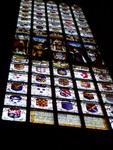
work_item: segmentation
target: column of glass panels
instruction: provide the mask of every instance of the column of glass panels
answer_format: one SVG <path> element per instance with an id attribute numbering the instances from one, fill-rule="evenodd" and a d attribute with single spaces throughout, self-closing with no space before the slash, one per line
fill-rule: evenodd
<path id="1" fill-rule="evenodd" d="M 59 84 L 58 83 L 59 77 L 56 75 L 55 77 L 56 71 L 57 73 L 56 68 L 53 64 L 54 63 L 61 62 L 61 60 L 65 60 L 66 58 L 66 50 L 65 43 L 63 37 L 61 24 L 59 15 L 57 5 L 56 3 L 52 1 L 48 1 L 46 4 L 47 10 L 48 24 L 49 40 L 50 46 L 51 62 L 51 73 L 53 86 L 52 90 L 54 103 L 54 110 L 55 112 L 57 108 L 56 99 L 56 89 L 55 85 Z M 57 119 L 56 120 L 56 125 L 57 123 Z M 57 116 L 55 117 L 57 118 Z M 55 113 L 56 115 L 56 112 Z"/>
<path id="2" fill-rule="evenodd" d="M 104 98 L 106 92 L 112 92 L 113 85 L 111 84 L 112 80 L 109 74 L 107 68 L 106 70 L 105 64 L 102 58 L 97 45 L 94 39 L 93 35 L 89 26 L 87 22 L 83 13 L 82 9 L 76 5 L 73 5 L 72 8 L 75 19 L 78 27 L 83 44 L 83 45 L 88 57 L 88 64 L 89 62 L 93 71 L 94 79 L 96 82 L 98 86 L 96 90 L 95 88 L 92 81 L 92 80 L 88 74 L 87 72 L 86 76 L 87 76 L 86 78 L 83 74 L 84 77 L 82 78 L 86 79 L 90 78 L 90 83 L 89 81 L 87 82 L 77 81 L 78 89 L 83 89 L 83 91 L 77 91 L 79 92 L 80 100 L 82 101 L 81 104 L 84 116 L 85 124 L 86 124 L 86 128 L 93 128 L 106 130 L 108 127 L 105 116 L 106 116 L 102 108 L 103 106 L 101 98 L 98 93 L 98 96 L 96 92 L 99 88 L 99 90 L 104 92 Z M 111 88 L 111 90 L 104 89 L 104 86 L 110 86 Z M 107 110 L 108 110 L 107 107 L 109 105 L 105 105 L 106 109 Z M 99 70 L 98 72 L 96 68 L 100 69 Z M 77 77 L 77 74 L 75 74 L 75 77 Z M 90 114 L 91 114 L 91 116 L 87 115 Z M 98 114 L 98 118 L 97 116 Z"/>
<path id="3" fill-rule="evenodd" d="M 30 32 L 31 14 L 31 1 L 22 0 L 20 4 L 19 15 L 18 17 L 16 31 L 14 39 L 12 52 L 13 52 L 9 69 L 8 80 L 6 87 L 6 93 L 4 99 L 4 106 L 2 114 L 2 118 L 3 120 L 18 121 L 26 121 L 26 115 L 27 109 L 26 111 L 27 104 L 27 100 L 28 74 L 28 70 L 29 66 L 28 65 L 29 61 L 28 56 L 28 49 L 30 36 Z"/>
<path id="4" fill-rule="evenodd" d="M 38 1 L 34 1 L 33 23 L 33 27 L 32 46 L 32 68 L 31 83 L 31 103 L 30 118 L 30 122 L 34 123 L 49 124 L 54 124 L 54 123 L 53 104 L 52 99 L 51 76 L 50 78 L 50 67 L 49 56 L 50 56 L 48 47 L 47 28 L 46 20 L 45 7 L 45 2 L 36 0 Z"/>
<path id="5" fill-rule="evenodd" d="M 54 55 L 52 63 L 53 67 L 54 82 L 55 90 L 55 94 L 57 110 L 58 120 L 58 125 L 65 126 L 81 127 L 81 123 L 80 118 L 78 114 L 78 110 L 75 93 L 74 88 L 73 81 L 71 73 L 70 66 L 68 59 L 68 54 L 65 41 L 65 36 L 61 37 L 55 37 L 52 39 L 51 40 L 51 49 L 53 52 L 56 51 L 56 55 Z M 62 16 L 62 21 L 63 23 L 66 22 L 64 27 L 65 31 L 67 34 L 66 38 L 70 38 L 70 36 L 77 34 L 70 12 L 69 8 L 66 4 L 62 3 L 59 8 Z M 63 34 L 65 34 L 64 31 Z M 76 36 L 75 37 L 76 39 Z"/>

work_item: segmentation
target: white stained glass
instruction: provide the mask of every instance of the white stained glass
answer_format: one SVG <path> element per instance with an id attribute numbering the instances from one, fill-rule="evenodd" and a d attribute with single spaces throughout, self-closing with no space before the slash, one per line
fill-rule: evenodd
<path id="1" fill-rule="evenodd" d="M 90 49 L 86 51 L 88 56 L 92 61 L 92 62 L 95 61 L 97 56 L 98 52 L 97 50 L 93 50 L 91 49 L 90 51 Z M 90 41 L 90 43 L 91 43 L 91 42 Z"/>
<path id="2" fill-rule="evenodd" d="M 46 26 L 42 25 L 44 26 L 40 25 L 37 25 L 39 24 L 35 25 L 34 23 L 33 29 L 39 31 L 37 30 L 42 31 L 46 31 Z"/>
<path id="3" fill-rule="evenodd" d="M 49 61 L 42 60 L 42 61 L 37 60 L 33 60 L 32 62 L 34 66 L 36 66 L 48 68 L 49 66 Z M 44 39 L 45 39 L 45 38 L 44 37 Z"/>
<path id="4" fill-rule="evenodd" d="M 89 25 L 87 23 L 77 22 L 78 27 L 89 27 Z M 91 36 L 88 36 L 88 32 L 86 35 L 86 32 L 82 32 L 81 30 L 80 34 L 81 32 L 81 36 L 89 37 Z M 91 34 L 93 33 L 89 33 L 93 36 L 90 37 L 94 36 Z"/>
<path id="5" fill-rule="evenodd" d="M 67 7 L 66 9 L 62 7 L 61 6 L 60 4 L 60 8 L 62 19 L 63 20 L 67 20 L 67 21 L 71 18 L 72 21 L 72 16 L 69 9 Z M 64 27 L 65 33 L 69 34 L 68 33 L 72 34 L 71 33 L 74 35 L 77 33 L 74 31 L 76 29 L 75 26 L 71 26 L 67 24 L 64 24 Z M 67 11 L 66 12 L 66 10 L 67 10 Z"/>
<path id="6" fill-rule="evenodd" d="M 53 125 L 54 123 L 54 118 L 53 113 L 49 112 L 44 111 L 46 112 L 38 111 L 30 111 L 30 122 L 33 123 L 47 124 Z"/>
<path id="7" fill-rule="evenodd" d="M 89 72 L 81 71 L 83 72 L 79 71 L 74 71 L 74 74 L 75 78 L 84 79 L 92 80 L 92 77 L 90 73 Z"/>
<path id="8" fill-rule="evenodd" d="M 26 19 L 30 19 L 31 17 L 31 15 L 27 13 L 21 12 L 20 12 L 18 17 L 22 18 L 20 17 L 24 18 L 23 17 Z"/>
<path id="9" fill-rule="evenodd" d="M 49 31 L 53 32 L 57 32 L 62 33 L 62 31 L 61 27 L 51 27 L 50 26 Z"/>
<path id="10" fill-rule="evenodd" d="M 71 79 L 67 78 L 58 77 L 54 77 L 55 85 L 56 86 L 65 87 L 69 87 L 73 88 L 73 83 Z"/>
<path id="11" fill-rule="evenodd" d="M 43 9 L 45 8 L 44 3 L 40 4 L 36 3 L 38 4 L 34 4 L 34 7 L 38 9 L 38 8 Z"/>
<path id="12" fill-rule="evenodd" d="M 76 71 L 89 71 L 89 68 L 86 66 L 81 66 L 73 65 L 73 70 Z"/>
<path id="13" fill-rule="evenodd" d="M 74 10 L 73 13 L 76 21 L 78 21 L 79 18 L 81 18 L 81 19 L 85 19 L 85 16 L 82 13 L 81 14 L 78 14 Z M 89 26 L 87 26 L 88 28 Z M 78 27 L 80 27 L 78 26 Z M 87 24 L 88 25 L 88 24 Z"/>
<path id="14" fill-rule="evenodd" d="M 38 9 L 37 7 L 35 8 L 34 9 L 34 15 L 41 16 L 45 16 L 45 9 Z M 42 15 L 42 13 L 43 13 L 43 14 Z"/>
<path id="15" fill-rule="evenodd" d="M 103 130 L 108 130 L 107 124 L 105 120 L 106 119 L 95 117 L 89 117 L 85 116 L 84 118 L 86 126 L 86 128 L 96 129 Z"/>
<path id="16" fill-rule="evenodd" d="M 33 84 L 31 87 L 31 94 L 34 95 L 48 96 L 51 97 L 52 95 L 51 91 L 51 87 L 47 86 L 47 87 L 36 86 L 38 85 Z"/>
<path id="17" fill-rule="evenodd" d="M 63 101 L 57 100 L 57 111 L 71 112 L 73 112 L 78 113 L 78 109 L 77 104 L 76 102 L 64 101 L 66 100 Z"/>
<path id="18" fill-rule="evenodd" d="M 79 9 L 80 10 L 74 9 L 73 10 L 74 14 L 79 15 L 83 15 L 83 11 Z"/>
<path id="19" fill-rule="evenodd" d="M 113 128 L 113 118 L 109 118 L 109 121 L 111 125 L 112 130 Z"/>
<path id="20" fill-rule="evenodd" d="M 88 32 L 80 31 L 80 35 L 83 37 L 88 37 L 91 38 L 89 37 L 93 38 L 93 36 L 92 32 Z M 84 24 L 80 24 L 80 27 L 87 27 L 86 24 L 82 25 Z"/>
<path id="21" fill-rule="evenodd" d="M 52 6 L 47 4 L 47 11 L 53 11 L 53 12 L 57 10 L 57 5 L 52 4 Z"/>
<path id="22" fill-rule="evenodd" d="M 60 20 L 56 18 L 49 17 L 48 20 L 50 24 L 58 24 L 59 25 L 60 24 Z"/>
<path id="23" fill-rule="evenodd" d="M 59 16 L 57 12 L 57 15 L 53 13 L 48 12 L 48 18 L 52 18 L 50 17 L 59 19 Z"/>
<path id="24" fill-rule="evenodd" d="M 50 73 L 50 69 L 45 67 L 35 66 L 33 64 L 32 68 L 32 72 L 40 74 L 45 74 L 49 75 Z"/>
<path id="25" fill-rule="evenodd" d="M 48 76 L 37 74 L 32 74 L 32 83 L 45 84 L 50 85 L 51 84 L 50 81 L 50 77 Z"/>
<path id="26" fill-rule="evenodd" d="M 113 117 L 113 106 L 109 104 L 105 104 L 106 111 L 108 116 Z"/>
<path id="27" fill-rule="evenodd" d="M 107 68 L 103 67 L 92 67 L 92 69 L 95 73 L 102 74 L 100 73 L 105 74 L 109 74 L 109 72 Z"/>
<path id="28" fill-rule="evenodd" d="M 76 18 L 77 23 L 80 23 L 78 22 L 83 23 L 87 23 L 87 20 L 84 18 Z"/>
<path id="29" fill-rule="evenodd" d="M 20 5 L 20 10 L 25 9 L 29 10 L 30 12 L 31 8 L 31 3 L 29 3 L 21 2 Z"/>
<path id="30" fill-rule="evenodd" d="M 99 115 L 103 115 L 103 113 L 100 105 L 95 103 L 88 102 L 86 103 L 81 103 L 83 113 L 86 114 Z"/>
<path id="31" fill-rule="evenodd" d="M 107 83 L 97 83 L 98 86 L 100 91 L 107 92 L 113 92 L 113 84 Z"/>
<path id="32" fill-rule="evenodd" d="M 79 14 L 78 14 L 74 11 L 73 11 L 75 19 L 75 21 L 78 17 L 79 18 L 85 19 L 85 17 L 83 13 Z"/>
<path id="33" fill-rule="evenodd" d="M 72 17 L 67 16 L 63 16 L 62 14 L 62 20 L 67 21 L 73 21 Z"/>
<path id="34" fill-rule="evenodd" d="M 73 25 L 64 24 L 64 28 L 65 30 L 69 29 L 72 30 L 70 29 L 75 30 L 76 30 L 75 26 Z"/>
<path id="35" fill-rule="evenodd" d="M 48 110 L 53 110 L 53 108 L 52 99 L 47 97 L 48 98 L 42 97 L 36 97 L 32 96 L 31 99 L 31 108 L 45 109 Z"/>
<path id="36" fill-rule="evenodd" d="M 69 69 L 62 68 L 64 69 L 60 68 L 53 68 L 53 74 L 58 76 L 65 77 L 71 77 L 71 74 Z"/>
<path id="37" fill-rule="evenodd" d="M 18 18 L 17 22 L 19 26 L 20 23 L 26 24 L 30 24 L 31 23 L 31 19 L 27 18 L 28 19 L 23 19 L 22 17 L 18 17 Z M 21 34 L 23 33 L 21 32 L 20 32 Z"/>
<path id="38" fill-rule="evenodd" d="M 26 111 L 27 110 L 23 109 L 18 108 L 18 109 L 7 107 L 9 108 L 5 107 L 4 106 L 2 114 L 2 118 L 3 120 L 16 121 L 25 122 L 26 120 Z"/>
<path id="39" fill-rule="evenodd" d="M 74 25 L 74 22 L 72 21 L 67 20 L 63 20 L 63 24 L 66 25 Z"/>
<path id="40" fill-rule="evenodd" d="M 24 32 L 27 34 L 31 33 L 30 32 L 30 19 L 31 21 L 30 16 L 29 17 L 25 17 L 25 20 L 24 17 L 21 17 L 19 15 L 17 26 L 18 32 L 16 33 L 22 34 Z M 24 16 L 24 14 L 22 15 Z"/>
<path id="41" fill-rule="evenodd" d="M 33 32 L 36 36 L 47 37 L 47 32 L 45 31 L 42 32 L 42 31 L 33 30 Z"/>
<path id="42" fill-rule="evenodd" d="M 62 88 L 56 87 L 55 90 L 56 98 L 70 99 L 77 99 L 75 97 L 75 93 L 73 89 L 71 89 L 60 87 Z"/>
<path id="43" fill-rule="evenodd" d="M 78 27 L 80 31 L 81 33 L 81 31 L 86 32 L 90 32 L 91 34 L 91 29 L 88 27 Z"/>
<path id="44" fill-rule="evenodd" d="M 66 60 L 67 59 L 67 55 L 65 53 L 57 52 L 53 52 L 53 58 L 59 60 Z"/>
<path id="45" fill-rule="evenodd" d="M 19 14 L 26 13 L 24 14 L 31 15 L 31 11 L 24 9 L 20 9 L 19 12 Z"/>
<path id="46" fill-rule="evenodd" d="M 17 63 L 11 63 L 10 66 L 10 70 L 13 71 L 26 72 L 28 72 L 28 65 L 27 64 Z"/>
<path id="47" fill-rule="evenodd" d="M 68 8 L 68 12 L 61 11 L 63 10 L 61 9 L 60 9 L 62 17 L 68 17 L 72 18 L 72 16 L 69 10 Z"/>
<path id="48" fill-rule="evenodd" d="M 97 50 L 97 45 L 88 44 L 84 43 L 84 45 L 85 49 L 96 50 Z"/>
<path id="49" fill-rule="evenodd" d="M 101 96 L 103 100 L 104 103 L 109 103 L 113 104 L 113 93 L 102 93 Z"/>
<path id="50" fill-rule="evenodd" d="M 27 84 L 18 82 L 9 82 L 7 83 L 6 92 L 18 93 L 27 94 Z"/>
<path id="51" fill-rule="evenodd" d="M 111 79 L 110 75 L 99 73 L 101 74 L 94 74 L 97 81 L 108 82 L 112 82 L 112 77 Z"/>
<path id="52" fill-rule="evenodd" d="M 33 17 L 34 21 L 44 21 L 45 22 L 46 21 L 45 17 L 38 17 L 34 15 Z"/>
<path id="53" fill-rule="evenodd" d="M 93 82 L 82 80 L 78 81 L 80 80 L 76 80 L 77 86 L 78 89 L 82 89 L 87 90 L 85 89 L 90 90 L 95 90 L 95 87 Z"/>
<path id="54" fill-rule="evenodd" d="M 58 27 L 56 28 L 60 27 L 61 29 L 61 26 L 59 22 L 55 22 L 51 21 L 53 22 L 49 22 L 49 26 L 50 28 L 53 27 L 53 28 Z"/>
<path id="55" fill-rule="evenodd" d="M 48 7 L 49 6 L 52 7 L 57 6 L 55 2 L 50 0 L 47 2 Z"/>
<path id="56" fill-rule="evenodd" d="M 80 117 L 77 115 L 64 114 L 58 113 L 58 124 L 62 126 L 66 126 L 75 127 L 81 127 L 81 124 Z"/>
<path id="57" fill-rule="evenodd" d="M 33 26 L 41 25 L 42 26 L 46 26 L 46 22 L 44 21 L 37 20 L 33 20 Z"/>
<path id="58" fill-rule="evenodd" d="M 43 43 L 47 41 L 47 38 L 41 37 L 34 37 L 36 36 L 32 37 L 34 42 L 38 42 Z"/>
<path id="59" fill-rule="evenodd" d="M 18 81 L 23 82 L 27 82 L 28 80 L 28 75 L 24 73 L 23 74 L 18 72 L 9 72 L 8 79 L 8 80 L 12 81 L 16 81 L 20 82 Z"/>
<path id="60" fill-rule="evenodd" d="M 99 101 L 97 94 L 97 93 L 89 91 L 78 91 L 80 99 L 81 100 L 89 101 L 94 102 L 92 101 L 97 102 Z"/>
<path id="61" fill-rule="evenodd" d="M 60 28 L 61 30 L 61 25 L 59 19 L 55 18 L 49 18 L 48 22 L 49 20 L 49 28 Z"/>
<path id="62" fill-rule="evenodd" d="M 72 29 L 65 29 L 65 34 L 67 34 L 74 35 L 74 36 L 78 35 L 77 31 Z"/>
<path id="63" fill-rule="evenodd" d="M 42 5 L 37 5 L 39 6 L 34 5 L 35 7 L 35 9 L 44 9 L 46 7 Z"/>
<path id="64" fill-rule="evenodd" d="M 87 22 L 86 19 L 82 18 L 76 17 L 76 21 L 78 26 L 81 27 L 89 27 Z M 87 31 L 87 33 L 88 33 L 88 32 Z"/>
<path id="65" fill-rule="evenodd" d="M 47 13 L 50 14 L 54 14 L 58 15 L 58 11 L 57 8 L 53 9 L 52 9 L 49 7 L 47 7 Z M 55 11 L 55 9 L 56 9 L 56 10 Z"/>
<path id="66" fill-rule="evenodd" d="M 27 101 L 27 96 L 18 94 L 10 94 L 6 93 L 5 96 L 4 101 L 4 105 L 8 105 L 17 106 L 26 107 Z"/>
<path id="67" fill-rule="evenodd" d="M 29 61 L 27 57 L 28 56 L 17 55 L 13 55 L 11 61 L 12 59 L 12 63 L 20 63 L 27 64 Z"/>

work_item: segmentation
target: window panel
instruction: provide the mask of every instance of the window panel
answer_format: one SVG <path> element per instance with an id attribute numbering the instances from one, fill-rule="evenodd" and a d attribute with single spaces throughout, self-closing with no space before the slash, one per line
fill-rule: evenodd
<path id="1" fill-rule="evenodd" d="M 75 127 L 81 127 L 81 124 L 80 119 L 78 115 L 64 114 L 58 113 L 58 122 L 60 126 L 64 126 Z"/>
<path id="2" fill-rule="evenodd" d="M 54 123 L 53 113 L 44 111 L 37 111 L 31 110 L 30 113 L 30 122 L 33 123 L 47 124 L 53 125 Z"/>
<path id="3" fill-rule="evenodd" d="M 18 108 L 20 107 L 16 107 L 12 106 L 14 107 L 4 107 L 3 109 L 2 118 L 3 120 L 16 121 L 25 122 L 26 120 L 26 110 L 24 109 Z"/>
<path id="4" fill-rule="evenodd" d="M 6 93 L 5 96 L 4 101 L 4 105 L 18 106 L 22 107 L 26 107 L 27 103 L 27 96 L 25 95 L 13 93 Z"/>
<path id="5" fill-rule="evenodd" d="M 108 128 L 106 122 L 106 120 L 102 118 L 97 117 L 99 118 L 95 117 L 89 117 L 85 116 L 84 119 L 85 119 L 86 127 L 87 128 L 94 129 L 107 130 Z"/>

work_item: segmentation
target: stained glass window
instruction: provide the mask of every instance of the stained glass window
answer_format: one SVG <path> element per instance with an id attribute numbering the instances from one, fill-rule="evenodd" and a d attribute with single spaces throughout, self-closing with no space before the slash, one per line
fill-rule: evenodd
<path id="1" fill-rule="evenodd" d="M 73 127 L 80 128 L 86 128 L 104 130 L 108 130 L 113 129 L 113 81 L 111 76 L 101 55 L 98 45 L 97 45 L 91 30 L 82 10 L 77 4 L 69 4 L 52 0 L 21 0 L 20 5 L 14 39 L 12 49 L 12 56 L 9 69 L 8 78 L 5 95 L 4 96 L 4 101 L 1 120 L 14 121 L 42 124 Z"/>

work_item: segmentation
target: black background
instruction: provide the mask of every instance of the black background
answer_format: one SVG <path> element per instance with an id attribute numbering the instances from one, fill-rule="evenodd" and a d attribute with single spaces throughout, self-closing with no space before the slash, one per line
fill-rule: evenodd
<path id="1" fill-rule="evenodd" d="M 32 142 L 34 141 L 34 145 L 41 141 L 46 141 L 50 140 L 50 146 L 50 147 L 42 142 L 42 147 L 47 146 L 46 150 L 51 148 L 52 146 L 52 142 L 54 146 L 53 147 L 54 149 L 57 145 L 59 149 L 64 149 L 64 147 L 68 147 L 69 146 L 70 148 L 77 149 L 77 145 L 81 147 L 85 145 L 85 143 L 90 150 L 93 146 L 96 150 L 98 146 L 98 145 L 111 147 L 113 143 L 112 141 L 113 141 L 112 133 L 104 131 L 96 131 L 76 129 L 61 128 L 57 129 L 56 127 L 43 127 L 36 128 L 34 124 L 29 127 L 28 125 L 24 125 L 19 126 L 19 124 L 6 123 L 0 124 L 1 130 L 3 132 L 3 136 L 6 135 L 10 137 L 14 131 L 13 135 L 17 137 L 12 139 L 17 143 L 16 139 L 20 135 L 20 139 L 21 143 L 23 139 L 28 140 L 29 138 L 29 140 L 33 139 Z M 77 4 L 82 8 L 87 20 L 90 27 L 92 31 L 96 41 L 101 51 L 103 57 L 109 69 L 112 76 L 113 78 L 113 51 L 113 44 L 112 40 L 113 30 L 112 26 L 113 28 L 112 20 L 113 22 L 113 17 L 112 13 L 113 13 L 111 1 L 109 0 L 105 1 L 95 0 L 77 0 Z M 0 91 L 1 99 L 3 98 L 3 91 L 5 90 L 5 86 L 8 73 L 9 66 L 11 55 L 11 49 L 15 32 L 15 31 L 17 20 L 19 4 L 20 0 L 13 0 L 9 1 L 3 1 L 0 6 Z M 3 102 L 1 100 L 0 104 L 0 108 L 2 108 L 2 104 Z M 71 0 L 68 2 L 70 3 L 72 1 Z M 40 146 L 40 144 L 37 145 Z M 5 141 L 5 136 L 4 139 Z M 92 144 L 91 146 L 89 145 Z"/>

